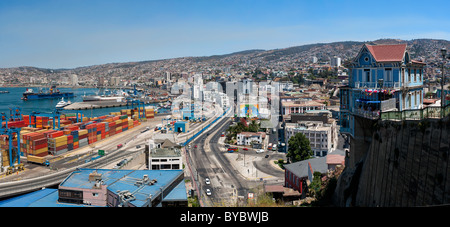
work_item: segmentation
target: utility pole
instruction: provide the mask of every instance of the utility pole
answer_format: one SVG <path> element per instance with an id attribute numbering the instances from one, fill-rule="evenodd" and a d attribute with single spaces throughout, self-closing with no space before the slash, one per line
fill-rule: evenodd
<path id="1" fill-rule="evenodd" d="M 443 112 L 444 104 L 444 87 L 445 81 L 444 83 L 445 77 L 444 68 L 446 53 L 447 52 L 446 48 L 442 48 L 441 50 L 442 58 L 443 58 L 442 65 L 442 69 L 441 88 L 441 111 L 442 119 L 444 116 L 444 110 Z"/>

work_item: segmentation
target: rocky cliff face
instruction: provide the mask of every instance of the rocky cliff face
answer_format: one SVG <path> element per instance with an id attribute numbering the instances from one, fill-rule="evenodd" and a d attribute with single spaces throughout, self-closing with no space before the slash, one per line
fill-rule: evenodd
<path id="1" fill-rule="evenodd" d="M 358 128 L 354 138 L 351 142 L 350 158 L 346 160 L 346 168 L 339 178 L 333 201 L 336 206 L 400 207 L 450 204 L 450 160 L 449 155 L 450 149 L 449 145 L 450 137 L 450 119 L 448 117 L 441 120 L 437 119 L 430 119 L 419 121 L 372 121 L 361 118 L 357 119 Z"/>

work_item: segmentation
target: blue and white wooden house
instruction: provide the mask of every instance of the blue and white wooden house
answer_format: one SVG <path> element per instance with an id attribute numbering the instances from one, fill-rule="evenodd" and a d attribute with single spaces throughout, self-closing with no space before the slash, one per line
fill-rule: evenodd
<path id="1" fill-rule="evenodd" d="M 417 109 L 423 108 L 423 71 L 426 64 L 420 61 L 411 60 L 410 55 L 406 49 L 407 44 L 389 45 L 371 45 L 365 44 L 354 59 L 344 64 L 349 70 L 349 84 L 345 87 L 341 87 L 340 92 L 340 116 L 341 132 L 344 133 L 354 134 L 354 116 L 356 115 L 367 118 L 374 119 L 378 119 L 381 112 L 395 110 L 399 111 Z"/>

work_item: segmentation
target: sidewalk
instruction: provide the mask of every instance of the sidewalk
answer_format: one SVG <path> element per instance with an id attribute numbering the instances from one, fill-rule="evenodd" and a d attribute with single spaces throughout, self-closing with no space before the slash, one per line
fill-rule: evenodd
<path id="1" fill-rule="evenodd" d="M 277 177 L 264 173 L 258 170 L 253 164 L 254 161 L 260 161 L 266 158 L 263 157 L 251 155 L 252 151 L 246 151 L 244 156 L 244 152 L 240 152 L 228 153 L 224 145 L 225 145 L 224 141 L 226 137 L 221 137 L 218 142 L 220 151 L 224 152 L 224 156 L 228 159 L 233 168 L 237 170 L 243 177 L 249 181 L 256 181 L 274 179 L 278 179 Z M 276 165 L 272 159 L 267 160 L 272 166 L 281 170 L 278 165 Z M 245 157 L 245 162 L 244 160 Z"/>

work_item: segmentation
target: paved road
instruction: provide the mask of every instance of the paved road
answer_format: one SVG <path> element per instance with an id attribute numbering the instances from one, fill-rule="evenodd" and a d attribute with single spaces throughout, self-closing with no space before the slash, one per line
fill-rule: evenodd
<path id="1" fill-rule="evenodd" d="M 188 152 L 191 156 L 193 164 L 194 174 L 194 178 L 198 179 L 200 194 L 205 206 L 236 206 L 237 196 L 242 196 L 246 202 L 247 194 L 255 187 L 263 183 L 258 180 L 261 178 L 274 180 L 278 183 L 284 179 L 284 171 L 274 167 L 271 162 L 280 158 L 285 158 L 286 155 L 273 152 L 258 154 L 251 148 L 245 151 L 241 148 L 239 152 L 230 154 L 226 152 L 223 144 L 219 143 L 219 140 L 224 138 L 220 136 L 229 126 L 231 122 L 231 118 L 223 118 L 206 133 L 191 142 Z M 212 193 L 210 197 L 205 194 L 206 189 L 210 189 Z M 206 177 L 210 179 L 210 183 L 208 186 L 205 181 Z M 248 164 L 243 164 L 243 159 Z M 264 157 L 269 154 L 268 158 Z M 259 171 L 259 175 L 255 168 Z"/>
<path id="2" fill-rule="evenodd" d="M 236 198 L 236 195 L 245 195 L 245 185 L 243 185 L 243 179 L 240 179 L 239 177 L 231 167 L 228 161 L 222 155 L 217 142 L 220 137 L 222 132 L 229 128 L 230 118 L 223 118 L 206 133 L 196 139 L 191 144 L 190 153 L 194 163 L 194 167 L 197 171 L 200 190 L 201 190 L 200 195 L 204 196 L 207 188 L 212 190 L 212 195 L 203 200 L 206 206 L 232 205 L 233 201 L 229 198 Z M 211 183 L 210 185 L 206 185 L 205 181 L 206 177 L 210 179 Z"/>

